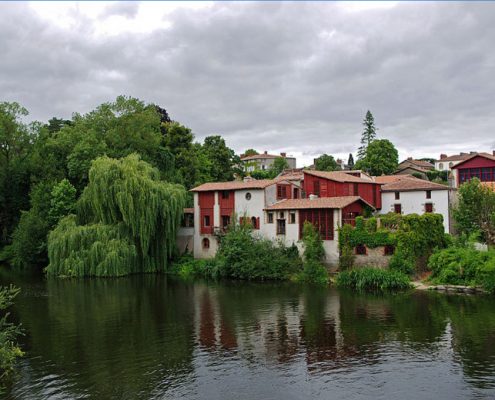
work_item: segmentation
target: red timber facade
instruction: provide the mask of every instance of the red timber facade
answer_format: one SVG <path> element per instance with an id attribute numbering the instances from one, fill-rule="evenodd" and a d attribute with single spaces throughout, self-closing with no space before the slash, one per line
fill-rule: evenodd
<path id="1" fill-rule="evenodd" d="M 456 181 L 458 187 L 464 183 L 476 177 L 483 182 L 495 182 L 495 154 L 491 155 L 487 153 L 479 153 L 473 155 L 464 161 L 452 167 L 452 170 L 456 171 Z"/>
<path id="2" fill-rule="evenodd" d="M 232 216 L 235 210 L 235 195 L 233 190 L 223 190 L 218 192 L 219 200 L 218 198 L 219 203 L 220 215 L 220 225 L 223 229 L 229 225 L 231 216 Z"/>
<path id="3" fill-rule="evenodd" d="M 200 234 L 213 234 L 214 216 L 215 192 L 200 192 L 199 195 L 198 200 L 200 212 Z"/>
<path id="4" fill-rule="evenodd" d="M 304 171 L 304 190 L 308 198 L 312 194 L 322 198 L 329 197 L 358 196 L 377 209 L 381 209 L 381 199 L 380 184 L 373 181 L 342 172 L 306 171 Z"/>

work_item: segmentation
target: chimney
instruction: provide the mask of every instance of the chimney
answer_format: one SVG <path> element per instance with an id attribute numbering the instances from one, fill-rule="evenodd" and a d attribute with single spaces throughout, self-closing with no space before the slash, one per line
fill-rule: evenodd
<path id="1" fill-rule="evenodd" d="M 463 156 L 467 155 L 468 154 L 464 152 L 460 152 L 460 155 Z"/>
<path id="2" fill-rule="evenodd" d="M 268 153 L 265 149 L 264 154 L 265 155 L 269 154 Z"/>
<path id="3" fill-rule="evenodd" d="M 282 152 L 280 153 L 281 157 L 284 157 L 285 159 L 286 155 L 286 152 Z"/>
<path id="4" fill-rule="evenodd" d="M 440 154 L 440 160 L 442 160 L 448 157 L 447 156 L 446 154 L 445 154 Z"/>
<path id="5" fill-rule="evenodd" d="M 470 154 L 473 155 L 478 153 L 474 151 L 471 151 Z"/>
<path id="6" fill-rule="evenodd" d="M 414 159 L 412 157 L 408 157 L 407 159 L 408 161 L 412 161 Z"/>
<path id="7" fill-rule="evenodd" d="M 493 156 L 495 156 L 495 150 L 493 150 L 492 153 Z"/>

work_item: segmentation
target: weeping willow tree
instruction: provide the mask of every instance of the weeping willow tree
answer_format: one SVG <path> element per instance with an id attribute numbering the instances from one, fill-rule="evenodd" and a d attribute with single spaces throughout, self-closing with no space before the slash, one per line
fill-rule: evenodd
<path id="1" fill-rule="evenodd" d="M 184 188 L 180 185 L 172 184 L 160 180 L 159 172 L 134 154 L 118 160 L 106 157 L 99 158 L 94 161 L 89 173 L 89 182 L 77 204 L 76 214 L 63 218 L 48 237 L 48 253 L 50 262 L 46 270 L 47 274 L 61 276 L 119 276 L 141 272 L 153 272 L 164 271 L 175 245 L 176 231 L 181 219 L 186 196 Z"/>

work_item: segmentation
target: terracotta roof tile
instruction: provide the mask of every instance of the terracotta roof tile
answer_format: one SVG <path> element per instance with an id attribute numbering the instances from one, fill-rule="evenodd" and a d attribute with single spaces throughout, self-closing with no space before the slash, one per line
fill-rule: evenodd
<path id="1" fill-rule="evenodd" d="M 205 183 L 190 190 L 194 192 L 207 191 L 230 190 L 255 189 L 263 189 L 267 187 L 281 181 L 273 180 L 254 180 L 246 181 L 213 182 Z"/>
<path id="2" fill-rule="evenodd" d="M 450 156 L 447 157 L 442 159 L 436 160 L 437 162 L 454 161 L 464 161 L 473 157 L 473 156 L 480 155 L 486 155 L 492 157 L 494 157 L 488 153 L 483 152 L 479 153 L 477 152 L 472 154 L 470 153 L 458 154 Z"/>
<path id="3" fill-rule="evenodd" d="M 404 179 L 417 179 L 412 176 L 413 175 L 406 174 L 402 175 L 389 175 L 377 176 L 373 177 L 376 183 L 382 184 L 386 184 L 398 181 Z"/>
<path id="4" fill-rule="evenodd" d="M 449 190 L 448 186 L 420 179 L 413 177 L 409 177 L 401 179 L 384 184 L 381 188 L 382 192 L 395 191 L 404 191 L 427 190 Z"/>
<path id="5" fill-rule="evenodd" d="M 253 155 L 249 156 L 241 157 L 241 161 L 247 161 L 261 159 L 269 159 L 282 158 L 291 159 L 295 157 L 289 156 L 276 155 L 268 154 L 263 154 L 265 153 L 261 154 Z"/>
<path id="6" fill-rule="evenodd" d="M 376 183 L 365 178 L 356 177 L 347 173 L 338 171 L 311 171 L 305 170 L 304 172 L 309 175 L 311 175 L 331 180 L 339 182 L 344 182 L 367 183 Z"/>
<path id="7" fill-rule="evenodd" d="M 422 160 L 411 159 L 407 159 L 398 164 L 400 165 L 399 166 L 404 163 L 410 163 L 418 167 L 425 169 L 433 169 L 434 167 L 434 165 L 429 162 Z"/>
<path id="8" fill-rule="evenodd" d="M 361 201 L 366 204 L 370 205 L 359 196 L 343 196 L 341 197 L 329 197 L 310 199 L 291 199 L 283 200 L 270 206 L 265 209 L 270 210 L 275 210 L 298 209 L 316 209 L 329 208 L 340 209 L 345 207 L 357 201 Z"/>

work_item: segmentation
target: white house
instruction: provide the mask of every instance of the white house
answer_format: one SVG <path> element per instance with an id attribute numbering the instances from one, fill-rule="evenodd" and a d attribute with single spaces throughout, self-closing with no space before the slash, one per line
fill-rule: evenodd
<path id="1" fill-rule="evenodd" d="M 459 154 L 449 156 L 445 154 L 440 154 L 440 158 L 437 160 L 435 160 L 435 169 L 439 171 L 451 171 L 452 167 L 469 158 L 477 152 L 472 152 L 468 153 L 462 152 Z"/>
<path id="2" fill-rule="evenodd" d="M 449 202 L 449 189 L 447 186 L 416 178 L 409 175 L 395 175 L 391 176 L 385 176 L 375 177 L 375 181 L 382 184 L 381 190 L 382 204 L 380 214 L 386 214 L 390 212 L 394 212 L 404 214 L 412 214 L 437 213 L 443 216 L 445 231 L 450 233 Z"/>
<path id="3" fill-rule="evenodd" d="M 246 172 L 251 172 L 257 170 L 268 170 L 273 164 L 276 158 L 284 158 L 287 162 L 289 169 L 296 169 L 296 158 L 289 156 L 283 152 L 278 155 L 269 154 L 266 150 L 264 153 L 255 155 L 247 156 L 241 156 L 241 161 L 243 165 Z"/>

